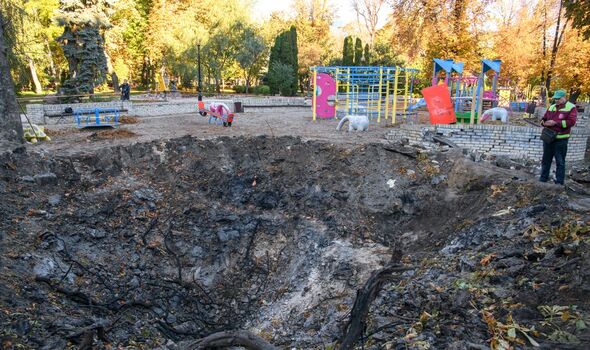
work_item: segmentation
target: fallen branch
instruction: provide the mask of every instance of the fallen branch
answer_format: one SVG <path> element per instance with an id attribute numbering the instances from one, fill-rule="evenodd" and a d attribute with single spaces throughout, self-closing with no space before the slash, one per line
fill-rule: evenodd
<path id="1" fill-rule="evenodd" d="M 180 349 L 193 350 L 198 350 L 212 348 L 218 348 L 237 347 L 235 346 L 243 347 L 250 350 L 278 350 L 278 348 L 269 343 L 264 339 L 248 331 L 240 330 L 236 331 L 224 331 L 215 333 L 196 341 L 192 342 Z"/>
<path id="2" fill-rule="evenodd" d="M 433 140 L 442 144 L 447 145 L 453 148 L 460 148 L 457 144 L 442 136 L 441 136 L 436 135 L 432 137 Z"/>
<path id="3" fill-rule="evenodd" d="M 418 154 L 417 150 L 413 148 L 409 148 L 401 146 L 398 146 L 391 144 L 387 145 L 383 145 L 384 150 L 400 154 L 408 157 L 413 159 L 417 158 Z"/>
<path id="4" fill-rule="evenodd" d="M 412 268 L 396 264 L 391 264 L 372 273 L 364 286 L 358 293 L 351 312 L 349 320 L 346 325 L 342 336 L 338 341 L 340 350 L 348 350 L 353 349 L 358 339 L 363 334 L 366 319 L 372 302 L 376 298 L 384 283 L 392 279 L 394 273 L 403 272 Z"/>

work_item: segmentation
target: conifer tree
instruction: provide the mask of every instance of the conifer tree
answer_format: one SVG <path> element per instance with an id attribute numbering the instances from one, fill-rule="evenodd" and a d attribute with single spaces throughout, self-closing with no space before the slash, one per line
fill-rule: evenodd
<path id="1" fill-rule="evenodd" d="M 275 94 L 279 93 L 286 96 L 291 96 L 295 94 L 297 90 L 298 74 L 297 39 L 296 29 L 293 25 L 289 30 L 280 34 L 275 38 L 275 42 L 272 48 L 269 63 L 269 67 L 268 78 L 271 94 Z M 285 76 L 286 73 L 290 76 Z"/>
<path id="2" fill-rule="evenodd" d="M 370 52 L 369 45 L 367 44 L 365 44 L 364 53 L 364 65 L 369 66 L 370 66 L 371 62 L 370 58 Z"/>
<path id="3" fill-rule="evenodd" d="M 354 63 L 354 55 L 353 44 L 353 40 L 351 36 L 347 36 L 344 40 L 343 52 L 342 65 L 345 66 L 352 66 Z"/>
<path id="4" fill-rule="evenodd" d="M 57 40 L 61 43 L 64 54 L 68 62 L 68 78 L 63 85 L 65 94 L 94 93 L 94 88 L 106 80 L 107 72 L 107 64 L 101 30 L 109 26 L 108 18 L 110 5 L 108 0 L 90 0 L 86 1 L 68 0 L 60 0 L 60 7 L 57 19 L 60 25 L 64 26 L 64 32 Z"/>
<path id="5" fill-rule="evenodd" d="M 361 66 L 363 61 L 362 59 L 363 53 L 363 47 L 361 39 L 357 37 L 356 40 L 355 44 L 354 57 L 354 65 L 357 66 Z"/>
<path id="6" fill-rule="evenodd" d="M 299 72 L 298 59 L 298 48 L 297 35 L 297 31 L 295 26 L 291 26 L 289 33 L 291 48 L 291 56 L 292 54 L 291 62 L 291 66 L 293 71 L 292 94 L 295 95 L 297 91 L 297 88 L 299 79 L 298 70 Z"/>

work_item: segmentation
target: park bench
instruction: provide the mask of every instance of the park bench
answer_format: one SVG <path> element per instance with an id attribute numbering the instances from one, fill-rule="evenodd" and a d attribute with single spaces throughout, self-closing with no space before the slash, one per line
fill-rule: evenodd
<path id="1" fill-rule="evenodd" d="M 121 110 L 117 108 L 89 108 L 85 109 L 77 109 L 73 111 L 74 119 L 78 127 L 82 128 L 95 127 L 113 127 L 118 125 L 120 116 Z"/>
<path id="2" fill-rule="evenodd" d="M 77 123 L 76 115 L 73 110 L 70 112 L 66 111 L 59 113 L 45 113 L 45 117 L 52 121 L 47 121 L 47 124 L 67 124 L 71 123 L 71 117 L 74 117 L 74 122 Z M 80 110 L 79 116 L 91 115 L 95 115 L 95 108 L 90 108 L 83 110 L 85 111 Z M 119 116 L 124 114 L 129 111 L 126 109 L 119 109 Z"/>

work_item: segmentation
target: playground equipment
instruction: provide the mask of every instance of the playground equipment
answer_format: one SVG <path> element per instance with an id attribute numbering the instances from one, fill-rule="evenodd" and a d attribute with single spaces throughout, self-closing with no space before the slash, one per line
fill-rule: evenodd
<path id="1" fill-rule="evenodd" d="M 197 107 L 198 105 L 198 111 L 201 116 L 205 116 L 209 115 L 208 123 L 211 124 L 230 126 L 234 119 L 235 114 L 230 112 L 229 108 L 226 104 L 222 103 L 218 103 L 212 102 L 207 110 L 203 101 L 199 101 Z"/>
<path id="2" fill-rule="evenodd" d="M 95 108 L 91 109 L 78 109 L 73 111 L 76 123 L 79 128 L 98 127 L 114 127 L 119 124 L 120 110 L 115 108 Z"/>
<path id="3" fill-rule="evenodd" d="M 337 127 L 338 132 L 342 127 L 348 121 L 349 125 L 348 131 L 351 132 L 354 130 L 359 131 L 367 131 L 369 124 L 369 117 L 362 115 L 350 115 L 345 117 L 341 119 Z"/>
<path id="4" fill-rule="evenodd" d="M 45 130 L 43 126 L 39 126 L 35 124 L 30 124 L 30 126 L 23 127 L 24 134 L 24 138 L 29 142 L 33 143 L 37 143 L 39 140 L 44 141 L 51 141 L 51 138 L 45 134 Z"/>
<path id="5" fill-rule="evenodd" d="M 448 86 L 451 93 L 451 99 L 453 100 L 455 113 L 457 117 L 457 122 L 464 123 L 468 122 L 472 124 L 477 122 L 477 117 L 481 115 L 484 109 L 490 109 L 498 106 L 499 98 L 497 84 L 500 71 L 501 60 L 482 60 L 482 69 L 479 76 L 471 76 L 463 77 L 463 63 L 450 60 L 434 59 L 434 68 L 432 82 L 433 86 L 438 84 L 442 81 Z M 491 79 L 491 90 L 485 90 L 486 80 L 488 84 Z"/>
<path id="6" fill-rule="evenodd" d="M 407 117 L 417 114 L 409 109 L 414 85 L 419 70 L 410 68 L 394 67 L 358 67 L 334 66 L 332 67 L 312 67 L 314 92 L 312 99 L 312 114 L 314 122 L 317 118 L 324 119 L 338 118 L 350 115 L 365 115 L 371 120 L 379 123 L 383 117 L 386 121 L 389 117 L 394 124 L 398 115 Z"/>

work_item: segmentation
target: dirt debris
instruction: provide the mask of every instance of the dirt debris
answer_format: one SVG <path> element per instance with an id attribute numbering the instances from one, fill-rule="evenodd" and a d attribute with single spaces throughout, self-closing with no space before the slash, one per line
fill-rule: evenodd
<path id="1" fill-rule="evenodd" d="M 136 137 L 137 135 L 136 133 L 130 130 L 123 128 L 110 128 L 108 129 L 100 130 L 93 132 L 87 138 L 92 141 L 102 140 L 106 140 L 118 138 L 127 138 Z"/>
<path id="2" fill-rule="evenodd" d="M 134 116 L 126 115 L 124 115 L 119 118 L 119 122 L 122 124 L 136 124 L 140 122 L 140 120 L 138 117 Z"/>
<path id="3" fill-rule="evenodd" d="M 85 346 L 175 349 L 216 332 L 245 329 L 281 348 L 333 348 L 344 331 L 357 294 L 371 275 L 397 257 L 404 269 L 383 285 L 362 323 L 363 331 L 355 346 L 367 349 L 408 349 L 531 348 L 537 343 L 543 348 L 584 349 L 590 340 L 589 330 L 590 240 L 588 213 L 571 210 L 569 194 L 558 186 L 537 183 L 529 173 L 467 160 L 461 152 L 412 151 L 413 158 L 377 143 L 353 146 L 303 140 L 295 137 L 226 137 L 204 140 L 189 137 L 102 148 L 97 151 L 50 157 L 43 153 L 17 153 L 0 155 L 0 339 L 14 348 L 64 349 Z"/>

